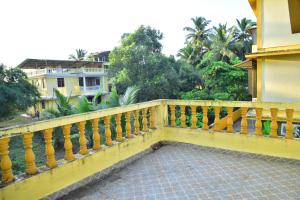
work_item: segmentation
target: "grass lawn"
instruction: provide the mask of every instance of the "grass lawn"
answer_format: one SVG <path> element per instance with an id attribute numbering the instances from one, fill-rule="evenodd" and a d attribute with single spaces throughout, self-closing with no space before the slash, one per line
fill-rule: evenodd
<path id="1" fill-rule="evenodd" d="M 19 114 L 5 118 L 0 119 L 0 128 L 11 127 L 9 126 L 23 125 L 31 123 L 35 121 L 39 121 L 38 120 L 33 118 L 29 118 L 21 116 L 21 114 Z"/>

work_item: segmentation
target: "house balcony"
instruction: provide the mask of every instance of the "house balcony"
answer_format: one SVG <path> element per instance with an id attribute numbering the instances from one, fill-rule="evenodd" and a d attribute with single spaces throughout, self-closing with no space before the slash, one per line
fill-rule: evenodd
<path id="1" fill-rule="evenodd" d="M 92 86 L 80 87 L 81 95 L 89 96 L 93 96 L 100 90 L 104 93 L 106 93 L 105 88 L 102 88 L 104 87 L 99 85 L 96 85 Z"/>
<path id="2" fill-rule="evenodd" d="M 107 75 L 107 70 L 103 68 L 46 68 L 42 69 L 38 69 L 34 70 L 26 71 L 26 73 L 28 77 L 45 76 L 45 75 L 57 77 L 55 76 L 80 76 L 84 75 L 88 76 L 95 75 L 99 76 L 103 75 Z"/>
<path id="3" fill-rule="evenodd" d="M 2 184 L 0 190 L 1 199 L 36 199 L 45 198 L 54 199 L 58 198 L 67 199 L 178 199 L 298 199 L 300 190 L 300 142 L 296 133 L 294 135 L 295 122 L 294 113 L 300 112 L 300 103 L 231 102 L 223 101 L 158 100 L 58 118 L 15 127 L 10 127 L 0 130 L 0 145 Z M 19 141 L 17 137 L 23 141 L 24 147 L 24 169 L 15 167 L 20 161 L 12 157 L 18 146 L 11 142 Z M 263 110 L 269 110 L 271 114 L 270 123 L 270 131 L 268 135 L 264 135 L 262 115 Z M 249 126 L 247 118 L 247 111 L 253 108 L 256 113 L 253 127 Z M 37 136 L 44 138 L 44 153 L 36 149 Z M 60 133 L 63 138 L 63 145 L 53 145 L 54 132 L 56 139 Z M 285 117 L 279 120 L 278 115 L 279 111 L 285 113 Z M 279 129 L 283 122 L 285 127 L 284 134 Z M 21 169 L 23 173 L 15 173 Z M 124 117 L 125 121 L 120 119 Z"/>

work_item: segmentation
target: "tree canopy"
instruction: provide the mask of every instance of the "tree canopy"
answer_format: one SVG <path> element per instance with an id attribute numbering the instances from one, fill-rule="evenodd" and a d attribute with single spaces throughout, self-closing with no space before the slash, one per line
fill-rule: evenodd
<path id="1" fill-rule="evenodd" d="M 0 111 L 0 117 L 5 117 L 13 114 L 19 111 L 25 111 L 36 103 L 39 98 L 39 92 L 35 86 L 28 82 L 26 74 L 22 70 L 18 68 L 14 68 L 6 69 L 4 65 L 0 64 L 0 105 L 2 105 Z"/>

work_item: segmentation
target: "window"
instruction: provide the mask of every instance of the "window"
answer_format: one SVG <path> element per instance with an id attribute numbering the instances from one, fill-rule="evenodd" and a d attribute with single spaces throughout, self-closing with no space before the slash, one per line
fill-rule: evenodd
<path id="1" fill-rule="evenodd" d="M 100 85 L 100 79 L 98 78 L 96 78 L 96 84 L 97 86 Z"/>
<path id="2" fill-rule="evenodd" d="M 45 109 L 46 108 L 45 101 L 46 100 L 42 100 L 41 103 L 42 109 Z"/>
<path id="3" fill-rule="evenodd" d="M 83 87 L 83 77 L 79 77 L 79 86 Z"/>
<path id="4" fill-rule="evenodd" d="M 60 87 L 64 87 L 65 86 L 64 82 L 64 78 L 57 78 L 57 86 Z"/>
<path id="5" fill-rule="evenodd" d="M 42 79 L 42 88 L 45 88 L 45 79 Z"/>

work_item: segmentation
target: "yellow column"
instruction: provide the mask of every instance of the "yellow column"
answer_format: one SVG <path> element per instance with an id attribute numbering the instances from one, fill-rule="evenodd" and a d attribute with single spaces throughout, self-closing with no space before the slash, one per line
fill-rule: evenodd
<path id="1" fill-rule="evenodd" d="M 155 129 L 155 107 L 151 107 L 150 110 L 150 127 L 151 129 Z"/>
<path id="2" fill-rule="evenodd" d="M 258 136 L 262 136 L 262 120 L 261 122 L 262 118 L 262 110 L 264 109 L 260 108 L 255 108 L 256 114 L 255 130 L 255 134 Z"/>
<path id="3" fill-rule="evenodd" d="M 29 132 L 23 135 L 23 142 L 25 150 L 25 154 L 26 168 L 26 173 L 32 175 L 37 173 L 38 172 L 35 161 L 35 157 L 34 153 L 32 149 L 32 143 L 33 133 Z"/>
<path id="4" fill-rule="evenodd" d="M 202 129 L 204 130 L 208 130 L 209 129 L 208 124 L 208 116 L 207 118 L 208 112 L 208 107 L 206 106 L 202 106 L 202 111 L 203 115 L 202 124 L 203 122 Z"/>
<path id="5" fill-rule="evenodd" d="M 242 119 L 241 122 L 241 128 L 240 133 L 243 134 L 247 134 L 248 132 L 248 127 L 247 118 L 247 114 L 248 108 L 246 107 L 242 107 L 241 110 Z"/>
<path id="6" fill-rule="evenodd" d="M 180 127 L 182 128 L 186 128 L 186 119 L 185 110 L 186 106 L 184 105 L 180 105 L 180 110 L 181 114 L 180 119 L 181 123 Z"/>
<path id="7" fill-rule="evenodd" d="M 171 127 L 175 127 L 176 125 L 176 117 L 175 113 L 176 105 L 169 105 L 171 113 L 170 119 L 171 123 Z"/>
<path id="8" fill-rule="evenodd" d="M 107 116 L 105 117 L 104 118 L 105 134 L 106 145 L 108 146 L 112 146 L 111 132 L 110 127 L 110 121 L 111 117 L 109 116 Z"/>
<path id="9" fill-rule="evenodd" d="M 97 118 L 92 120 L 93 136 L 93 148 L 94 150 L 98 150 L 101 149 L 100 141 L 99 126 L 99 119 Z"/>
<path id="10" fill-rule="evenodd" d="M 228 112 L 227 119 L 227 131 L 228 133 L 232 133 L 234 132 L 233 125 L 233 107 L 227 107 L 227 114 Z"/>
<path id="11" fill-rule="evenodd" d="M 293 119 L 293 109 L 286 109 L 286 136 L 285 134 L 286 139 L 293 139 L 294 135 L 293 137 L 293 123 L 292 125 Z"/>
<path id="12" fill-rule="evenodd" d="M 277 117 L 278 109 L 276 108 L 272 108 L 270 109 L 271 111 L 271 123 L 270 127 L 271 127 L 270 137 L 275 138 L 277 137 L 277 128 L 278 130 Z"/>
<path id="13" fill-rule="evenodd" d="M 215 107 L 214 108 L 215 115 L 214 124 L 214 131 L 219 131 L 221 130 L 220 123 L 220 113 L 221 107 L 217 106 Z"/>
<path id="14" fill-rule="evenodd" d="M 77 124 L 78 125 L 79 133 L 79 139 L 80 149 L 79 153 L 82 155 L 84 155 L 88 153 L 87 145 L 85 144 L 87 143 L 85 135 L 85 127 L 86 121 L 82 121 Z"/>
<path id="15" fill-rule="evenodd" d="M 49 129 L 44 130 L 45 147 L 45 153 L 47 158 L 46 165 L 47 167 L 52 168 L 56 167 L 57 165 L 55 157 L 55 151 L 52 142 L 52 137 L 53 129 L 51 128 Z"/>
<path id="16" fill-rule="evenodd" d="M 191 106 L 191 113 L 192 115 L 191 120 L 192 124 L 191 122 L 191 127 L 192 129 L 196 129 L 197 127 L 197 121 L 196 112 L 197 106 Z"/>
<path id="17" fill-rule="evenodd" d="M 2 175 L 2 182 L 7 183 L 9 183 L 15 180 L 14 176 L 13 175 L 12 168 L 12 164 L 11 160 L 9 156 L 9 144 L 10 138 L 1 138 L 0 141 L 0 150 L 1 160 L 0 164 Z"/>
<path id="18" fill-rule="evenodd" d="M 70 137 L 70 130 L 72 125 L 70 124 L 66 125 L 64 125 L 63 128 L 64 142 L 65 154 L 64 159 L 68 161 L 71 161 L 75 159 L 72 148 L 73 147 L 72 144 Z"/>
<path id="19" fill-rule="evenodd" d="M 132 137 L 131 132 L 131 121 L 130 123 L 131 112 L 126 112 L 125 114 L 126 124 L 125 129 L 126 127 L 126 136 L 127 138 L 131 138 Z"/>
<path id="20" fill-rule="evenodd" d="M 148 124 L 147 117 L 147 110 L 149 109 L 146 108 L 142 110 L 143 124 L 143 130 L 144 132 L 148 131 L 148 125 L 147 122 Z"/>
<path id="21" fill-rule="evenodd" d="M 139 110 L 135 110 L 134 113 L 134 121 L 135 133 L 136 135 L 140 135 L 140 131 L 139 116 Z"/>
<path id="22" fill-rule="evenodd" d="M 118 114 L 116 114 L 116 131 L 117 135 L 116 137 L 116 141 L 121 142 L 123 141 L 122 130 L 121 124 L 121 120 L 122 114 L 120 113 Z"/>

